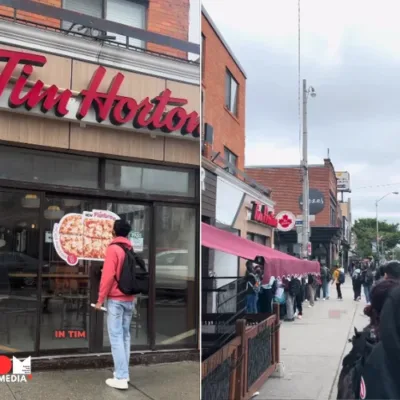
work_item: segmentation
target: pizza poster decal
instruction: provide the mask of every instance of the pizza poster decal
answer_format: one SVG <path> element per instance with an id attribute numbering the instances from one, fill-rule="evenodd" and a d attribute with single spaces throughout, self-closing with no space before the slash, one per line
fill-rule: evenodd
<path id="1" fill-rule="evenodd" d="M 66 263 L 72 266 L 76 265 L 79 260 L 103 261 L 105 257 L 106 250 L 113 238 L 113 231 L 114 221 L 120 219 L 119 216 L 109 211 L 101 210 L 93 210 L 90 212 L 85 211 L 81 214 L 71 213 L 64 216 L 59 222 L 54 225 L 53 232 L 53 241 L 56 252 Z"/>

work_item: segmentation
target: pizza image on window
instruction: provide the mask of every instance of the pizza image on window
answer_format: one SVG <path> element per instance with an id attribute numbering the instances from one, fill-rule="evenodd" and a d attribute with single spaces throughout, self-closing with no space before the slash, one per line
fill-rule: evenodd
<path id="1" fill-rule="evenodd" d="M 83 235 L 84 225 L 83 227 L 82 215 L 80 214 L 66 214 L 68 215 L 64 216 L 60 222 L 59 227 L 60 225 L 59 230 L 60 234 L 75 235 Z"/>
<path id="2" fill-rule="evenodd" d="M 68 264 L 72 266 L 77 264 L 81 260 L 87 260 L 100 261 L 104 260 L 107 249 L 113 238 L 113 229 L 115 220 L 119 219 L 119 216 L 109 211 L 101 210 L 93 210 L 90 212 L 85 211 L 81 214 L 68 214 L 63 217 L 58 224 L 54 224 L 53 235 L 53 243 L 58 255 Z"/>

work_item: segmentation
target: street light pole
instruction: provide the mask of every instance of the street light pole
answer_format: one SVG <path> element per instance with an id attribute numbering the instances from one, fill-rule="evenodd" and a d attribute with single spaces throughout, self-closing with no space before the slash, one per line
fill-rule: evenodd
<path id="1" fill-rule="evenodd" d="M 376 210 L 376 249 L 378 261 L 378 263 L 380 258 L 379 239 L 379 230 L 378 211 L 378 203 L 382 200 L 388 196 L 392 194 L 394 195 L 398 195 L 400 193 L 398 192 L 389 192 L 383 196 L 375 202 Z"/>
<path id="2" fill-rule="evenodd" d="M 302 146 L 302 163 L 301 161 L 303 184 L 303 215 L 302 238 L 302 254 L 303 258 L 308 258 L 308 244 L 310 235 L 309 218 L 309 185 L 308 162 L 308 142 L 307 109 L 307 104 L 309 94 L 313 97 L 317 96 L 313 87 L 307 88 L 307 84 L 306 79 L 303 79 L 303 89 L 302 93 L 303 97 L 302 134 L 303 141 Z"/>
<path id="3" fill-rule="evenodd" d="M 307 258 L 308 256 L 307 250 L 309 238 L 309 233 L 308 229 L 309 221 L 308 223 L 309 215 L 309 192 L 308 185 L 309 187 L 308 176 L 308 143 L 307 120 L 307 99 L 308 95 L 307 90 L 306 81 L 307 80 L 303 79 L 303 121 L 303 136 L 302 134 L 303 141 L 302 154 L 303 158 L 302 161 L 303 183 L 303 221 L 302 244 L 302 248 L 303 258 Z"/>

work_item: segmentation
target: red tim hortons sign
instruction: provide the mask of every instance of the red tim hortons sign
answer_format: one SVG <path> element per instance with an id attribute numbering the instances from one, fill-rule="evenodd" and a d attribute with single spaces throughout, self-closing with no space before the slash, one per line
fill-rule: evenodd
<path id="1" fill-rule="evenodd" d="M 101 92 L 99 88 L 106 73 L 106 67 L 100 66 L 96 69 L 87 89 L 82 90 L 77 97 L 70 89 L 62 89 L 53 84 L 49 86 L 40 80 L 33 82 L 29 80 L 35 69 L 42 67 L 48 62 L 45 56 L 31 53 L 0 49 L 0 61 L 6 63 L 0 75 L 0 99 L 7 95 L 9 108 L 38 113 L 45 116 L 49 114 L 71 121 L 80 121 L 84 123 L 95 123 L 128 129 L 146 130 L 186 137 L 198 138 L 200 134 L 199 116 L 197 112 L 188 112 L 182 107 L 188 104 L 188 100 L 174 97 L 169 89 L 165 89 L 160 95 L 154 98 L 135 99 L 118 94 L 125 77 L 119 71 L 113 78 L 107 92 Z M 19 65 L 23 65 L 20 75 L 15 79 L 15 71 Z"/>
<path id="2" fill-rule="evenodd" d="M 268 210 L 268 206 L 264 205 L 262 205 L 256 202 L 252 202 L 251 219 L 253 221 L 276 228 L 278 224 L 278 222 L 273 212 Z"/>

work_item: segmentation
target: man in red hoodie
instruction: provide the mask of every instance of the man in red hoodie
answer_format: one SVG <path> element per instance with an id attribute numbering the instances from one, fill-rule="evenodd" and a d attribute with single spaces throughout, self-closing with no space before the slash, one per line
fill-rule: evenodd
<path id="1" fill-rule="evenodd" d="M 125 251 L 117 244 L 121 244 L 130 250 L 132 246 L 128 238 L 131 228 L 130 224 L 124 220 L 116 220 L 114 226 L 114 239 L 107 249 L 100 285 L 98 300 L 96 307 L 99 311 L 106 300 L 108 331 L 114 364 L 114 378 L 106 379 L 106 384 L 111 387 L 119 389 L 128 389 L 129 375 L 129 365 L 131 341 L 130 340 L 130 328 L 134 304 L 134 296 L 128 296 L 122 293 L 118 288 L 117 280 L 119 279 L 125 258 Z"/>

